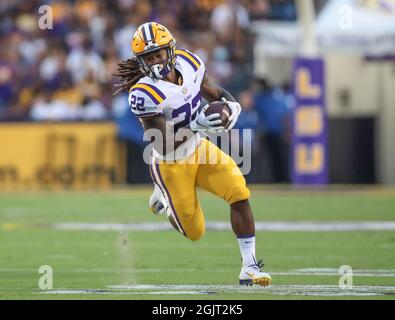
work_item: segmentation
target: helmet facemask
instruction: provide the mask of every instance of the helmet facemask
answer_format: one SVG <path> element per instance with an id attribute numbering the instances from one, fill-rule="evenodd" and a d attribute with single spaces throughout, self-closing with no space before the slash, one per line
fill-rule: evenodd
<path id="1" fill-rule="evenodd" d="M 140 68 L 144 75 L 148 76 L 155 79 L 164 79 L 167 74 L 174 68 L 176 59 L 175 58 L 175 44 L 172 40 L 168 45 L 156 48 L 147 52 L 145 52 L 136 56 L 138 62 L 140 66 Z M 167 56 L 165 60 L 160 63 L 153 64 L 151 65 L 147 65 L 143 57 L 147 54 L 154 52 L 162 49 L 166 49 Z"/>

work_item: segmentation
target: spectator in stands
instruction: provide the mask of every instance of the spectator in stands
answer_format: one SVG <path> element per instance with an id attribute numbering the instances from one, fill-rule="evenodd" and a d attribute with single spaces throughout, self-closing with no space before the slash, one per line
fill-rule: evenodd
<path id="1" fill-rule="evenodd" d="M 270 159 L 271 166 L 271 170 L 273 174 L 273 183 L 284 183 L 289 182 L 289 147 L 290 111 L 285 94 L 278 88 L 274 86 L 266 79 L 259 79 L 257 83 L 255 98 L 256 111 L 257 111 L 260 122 L 263 126 L 263 142 L 268 151 L 267 155 Z"/>
<path id="2" fill-rule="evenodd" d="M 59 100 L 54 100 L 52 93 L 48 91 L 44 91 L 39 94 L 36 99 L 31 110 L 31 118 L 35 121 L 54 121 L 69 120 L 70 114 L 67 104 L 63 101 Z"/>
<path id="3" fill-rule="evenodd" d="M 11 65 L 4 61 L 0 63 L 0 108 L 4 113 L 6 108 L 10 106 L 14 98 L 15 94 L 15 73 Z"/>
<path id="4" fill-rule="evenodd" d="M 96 121 L 105 120 L 108 118 L 107 111 L 103 103 L 99 100 L 86 96 L 83 101 L 81 106 L 79 109 L 79 118 L 86 121 Z"/>
<path id="5" fill-rule="evenodd" d="M 245 88 L 252 73 L 252 54 L 249 27 L 251 19 L 271 18 L 272 8 L 283 7 L 280 16 L 288 13 L 291 1 L 245 0 L 238 1 L 232 0 L 107 0 L 98 1 L 90 0 L 53 0 L 48 3 L 52 7 L 53 19 L 53 30 L 40 30 L 37 25 L 38 7 L 44 3 L 40 0 L 28 1 L 4 1 L 0 7 L 0 40 L 3 45 L 0 54 L 0 120 L 12 120 L 25 119 L 33 105 L 37 108 L 37 101 L 32 96 L 48 91 L 56 98 L 62 90 L 62 79 L 66 77 L 71 78 L 70 89 L 74 97 L 80 96 L 77 106 L 81 106 L 83 97 L 87 95 L 90 99 L 100 101 L 108 111 L 112 105 L 112 74 L 119 59 L 124 59 L 130 57 L 130 42 L 137 25 L 150 20 L 161 22 L 170 27 L 178 41 L 178 46 L 192 50 L 201 56 L 219 84 L 227 87 L 236 95 Z M 68 110 L 75 110 L 69 106 Z"/>
<path id="6" fill-rule="evenodd" d="M 254 95 L 251 89 L 247 89 L 240 93 L 239 98 L 240 103 L 242 107 L 242 111 L 234 128 L 240 129 L 240 137 L 242 133 L 242 130 L 247 129 L 251 129 L 252 133 L 251 140 L 253 146 L 255 142 L 256 130 L 257 132 L 259 124 L 258 119 L 258 115 L 255 106 Z"/>
<path id="7" fill-rule="evenodd" d="M 294 0 L 278 0 L 274 1 L 272 0 L 271 2 L 270 13 L 269 18 L 275 20 L 280 20 L 295 21 L 297 17 L 296 11 L 295 2 Z"/>
<path id="8" fill-rule="evenodd" d="M 82 44 L 77 46 L 73 48 L 67 58 L 66 63 L 66 67 L 69 72 L 73 78 L 74 84 L 84 80 L 89 74 L 89 73 L 93 73 L 94 78 L 99 82 L 106 82 L 106 73 L 105 66 L 104 62 L 102 58 L 94 49 L 90 40 L 88 39 L 84 39 Z"/>

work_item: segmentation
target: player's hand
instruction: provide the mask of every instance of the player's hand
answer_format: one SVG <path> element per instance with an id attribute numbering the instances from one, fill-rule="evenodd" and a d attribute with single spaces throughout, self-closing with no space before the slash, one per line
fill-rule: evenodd
<path id="1" fill-rule="evenodd" d="M 224 103 L 228 104 L 227 105 L 231 110 L 231 114 L 229 118 L 230 123 L 226 129 L 226 131 L 228 131 L 232 129 L 234 127 L 241 112 L 241 105 L 237 102 L 227 101 L 223 96 L 221 99 Z"/>
<path id="2" fill-rule="evenodd" d="M 220 132 L 224 130 L 224 126 L 217 126 L 223 122 L 218 118 L 220 118 L 220 114 L 219 113 L 211 114 L 207 116 L 206 117 L 205 112 L 209 106 L 207 103 L 198 114 L 194 120 L 190 123 L 190 127 L 192 131 L 197 131 L 213 133 Z"/>

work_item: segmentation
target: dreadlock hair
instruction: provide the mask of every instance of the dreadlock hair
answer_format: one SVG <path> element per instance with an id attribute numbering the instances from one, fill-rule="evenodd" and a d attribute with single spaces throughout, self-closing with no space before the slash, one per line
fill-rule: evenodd
<path id="1" fill-rule="evenodd" d="M 145 77 L 141 70 L 139 66 L 138 62 L 136 58 L 130 58 L 132 59 L 122 60 L 118 65 L 117 72 L 112 74 L 122 81 L 114 86 L 117 88 L 113 95 L 116 95 L 123 92 L 127 92 L 133 85 L 137 83 L 140 78 Z"/>

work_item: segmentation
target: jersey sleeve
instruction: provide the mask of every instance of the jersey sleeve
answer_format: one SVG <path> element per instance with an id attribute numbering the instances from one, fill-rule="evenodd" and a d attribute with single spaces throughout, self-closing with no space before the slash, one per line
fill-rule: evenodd
<path id="1" fill-rule="evenodd" d="M 152 84 L 138 83 L 132 87 L 129 91 L 129 105 L 132 111 L 137 117 L 141 118 L 145 118 L 163 114 L 162 102 L 167 98 L 161 91 Z"/>
<path id="2" fill-rule="evenodd" d="M 197 55 L 187 50 L 183 49 L 177 49 L 176 52 L 177 57 L 187 64 L 192 70 L 201 82 L 205 73 L 205 65 L 202 59 Z"/>

